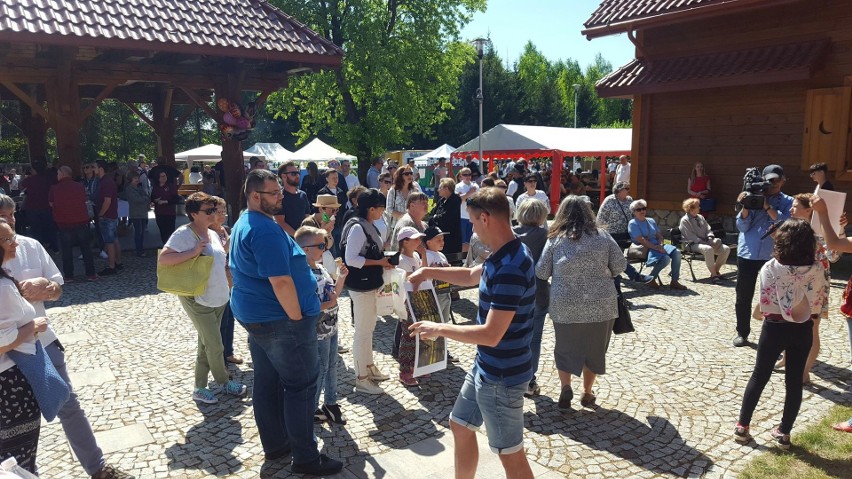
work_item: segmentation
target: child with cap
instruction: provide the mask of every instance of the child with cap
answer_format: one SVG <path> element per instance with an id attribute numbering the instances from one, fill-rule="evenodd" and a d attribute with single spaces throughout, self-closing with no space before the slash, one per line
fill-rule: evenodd
<path id="1" fill-rule="evenodd" d="M 404 334 L 413 323 L 410 318 L 399 322 L 396 333 L 399 344 L 398 360 L 400 367 L 399 378 L 403 385 L 412 387 L 419 385 L 419 381 L 413 377 L 413 373 L 415 354 L 415 340 L 408 334 Z M 424 234 L 413 227 L 403 227 L 397 234 L 397 239 L 399 243 L 399 268 L 406 272 L 406 277 L 422 266 L 422 261 L 417 250 L 421 247 Z"/>
<path id="2" fill-rule="evenodd" d="M 425 229 L 426 257 L 427 267 L 449 267 L 450 265 L 446 257 L 441 251 L 444 247 L 445 240 L 444 235 L 450 234 L 442 231 L 438 226 L 430 226 Z M 451 316 L 451 295 L 449 283 L 437 281 L 435 280 L 434 285 L 443 320 L 446 322 L 450 320 Z M 457 363 L 459 360 L 448 353 L 447 358 L 448 362 Z"/>

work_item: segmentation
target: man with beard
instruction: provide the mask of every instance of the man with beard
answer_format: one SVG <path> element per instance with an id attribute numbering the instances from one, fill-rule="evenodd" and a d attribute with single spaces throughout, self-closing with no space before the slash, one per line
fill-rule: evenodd
<path id="1" fill-rule="evenodd" d="M 244 190 L 247 207 L 234 226 L 231 237 L 229 263 L 233 279 L 231 306 L 235 316 L 248 332 L 250 350 L 254 366 L 253 404 L 255 417 L 266 460 L 282 459 L 292 454 L 293 461 L 292 472 L 299 474 L 330 475 L 342 470 L 342 463 L 320 453 L 314 433 L 314 401 L 319 368 L 316 323 L 321 311 L 316 289 L 316 280 L 308 264 L 305 253 L 272 218 L 280 210 L 282 191 L 275 176 L 267 170 L 254 170 L 248 173 Z"/>
<path id="2" fill-rule="evenodd" d="M 295 231 L 300 227 L 303 220 L 311 214 L 311 205 L 306 193 L 299 189 L 300 179 L 300 173 L 299 168 L 296 163 L 291 161 L 284 164 L 278 169 L 278 174 L 283 186 L 282 194 L 283 194 L 280 211 L 275 216 L 275 220 L 292 238 L 295 234 Z"/>

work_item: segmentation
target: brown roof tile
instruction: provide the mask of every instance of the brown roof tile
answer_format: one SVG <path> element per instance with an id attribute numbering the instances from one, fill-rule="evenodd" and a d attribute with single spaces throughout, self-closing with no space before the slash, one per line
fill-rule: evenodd
<path id="1" fill-rule="evenodd" d="M 337 46 L 263 0 L 0 0 L 0 41 L 18 41 L 123 48 L 148 49 L 239 57 L 265 58 L 271 60 L 294 60 L 327 64 L 338 63 L 343 53 Z M 152 45 L 139 45 L 140 40 Z"/>
<path id="2" fill-rule="evenodd" d="M 812 41 L 756 48 L 744 50 L 656 60 L 636 59 L 600 80 L 596 85 L 598 94 L 603 97 L 627 96 L 636 94 L 694 90 L 709 88 L 796 80 L 809 78 L 830 42 L 827 38 Z"/>
<path id="3" fill-rule="evenodd" d="M 760 8 L 802 0 L 603 0 L 600 5 L 584 24 L 586 28 L 581 32 L 590 39 L 596 37 L 619 33 L 650 25 L 681 21 L 687 18 L 694 18 L 700 16 L 731 14 L 743 9 Z"/>

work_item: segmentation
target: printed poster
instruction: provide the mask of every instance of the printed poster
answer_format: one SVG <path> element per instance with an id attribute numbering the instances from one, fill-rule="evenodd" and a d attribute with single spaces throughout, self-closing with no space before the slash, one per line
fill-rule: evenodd
<path id="1" fill-rule="evenodd" d="M 418 334 L 415 338 L 416 346 L 413 376 L 417 377 L 446 369 L 447 365 L 447 347 L 446 338 L 440 337 L 433 339 L 422 339 Z M 405 283 L 408 291 L 407 303 L 409 311 L 409 319 L 413 322 L 423 321 L 444 322 L 434 289 L 424 283 L 419 291 L 412 291 L 411 283 Z"/>

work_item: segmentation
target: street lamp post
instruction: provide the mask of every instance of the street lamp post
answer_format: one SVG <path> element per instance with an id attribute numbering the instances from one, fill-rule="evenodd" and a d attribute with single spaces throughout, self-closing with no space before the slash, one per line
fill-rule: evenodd
<path id="1" fill-rule="evenodd" d="M 576 130 L 577 126 L 577 108 L 578 96 L 580 88 L 580 84 L 574 84 L 572 85 L 575 91 L 574 100 L 574 127 Z"/>
<path id="2" fill-rule="evenodd" d="M 482 38 L 478 38 L 473 41 L 479 61 L 479 86 L 476 92 L 476 99 L 479 105 L 479 128 L 478 145 L 479 154 L 478 158 L 480 166 L 484 168 L 484 164 L 482 148 L 483 120 L 483 103 L 484 99 L 483 90 L 483 65 L 484 49 L 489 40 Z"/>

